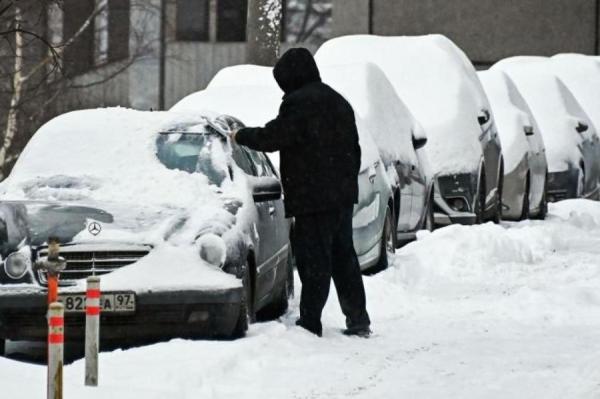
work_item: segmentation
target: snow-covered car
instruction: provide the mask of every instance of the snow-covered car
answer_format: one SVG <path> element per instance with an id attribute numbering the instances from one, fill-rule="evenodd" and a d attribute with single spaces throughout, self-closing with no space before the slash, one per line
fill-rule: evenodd
<path id="1" fill-rule="evenodd" d="M 544 140 L 549 173 L 547 193 L 549 202 L 570 198 L 598 198 L 599 190 L 599 183 L 597 151 L 598 137 L 595 127 L 577 99 L 561 79 L 553 73 L 551 62 L 545 57 L 513 57 L 501 61 L 493 66 L 492 69 L 503 71 L 511 78 L 526 101 L 538 124 Z"/>
<path id="2" fill-rule="evenodd" d="M 341 93 L 351 104 L 371 135 L 377 147 L 387 174 L 394 188 L 394 217 L 396 228 L 396 242 L 401 244 L 414 239 L 416 231 L 423 229 L 433 230 L 433 181 L 426 176 L 429 167 L 424 149 L 427 142 L 426 133 L 399 97 L 383 71 L 373 63 L 320 66 L 322 80 Z"/>
<path id="3" fill-rule="evenodd" d="M 487 99 L 472 65 L 462 51 L 444 36 L 434 35 L 415 37 L 383 37 L 367 35 L 352 35 L 329 40 L 320 47 L 315 57 L 320 66 L 357 62 L 373 62 L 383 70 L 399 95 L 427 133 L 428 143 L 425 148 L 431 167 L 431 178 L 434 182 L 435 219 L 437 224 L 462 223 L 469 224 L 486 219 L 500 220 L 501 214 L 501 202 L 503 163 L 500 143 Z"/>
<path id="4" fill-rule="evenodd" d="M 358 259 L 362 270 L 373 269 L 377 270 L 387 267 L 389 255 L 394 252 L 394 193 L 392 183 L 372 137 L 367 129 L 367 125 L 357 115 L 357 123 L 359 134 L 359 143 L 361 147 L 361 166 L 358 178 L 359 190 L 359 199 L 354 208 L 353 223 L 353 240 Z M 277 115 L 282 93 L 273 86 L 251 86 L 247 66 L 226 68 L 228 75 L 244 76 L 245 86 L 236 86 L 232 83 L 220 85 L 212 84 L 206 89 L 189 95 L 181 100 L 171 108 L 170 112 L 191 112 L 206 109 L 216 112 L 234 115 L 242 120 L 247 125 L 262 126 Z M 261 71 L 260 67 L 249 66 L 251 71 Z"/>
<path id="5" fill-rule="evenodd" d="M 491 104 L 502 145 L 505 164 L 503 190 L 503 218 L 511 220 L 521 220 L 533 217 L 544 219 L 547 212 L 546 188 L 548 171 L 544 145 L 539 127 L 527 104 L 512 81 L 503 71 L 479 71 L 479 77 Z"/>
<path id="6" fill-rule="evenodd" d="M 66 309 L 66 340 L 81 340 L 83 334 L 85 278 L 91 275 L 101 275 L 102 340 L 120 343 L 132 340 L 163 339 L 172 337 L 241 336 L 257 313 L 273 318 L 285 311 L 289 294 L 293 289 L 293 275 L 290 266 L 289 223 L 285 218 L 280 183 L 273 167 L 264 154 L 230 144 L 221 133 L 241 123 L 231 117 L 202 114 L 190 115 L 108 108 L 78 111 L 59 116 L 41 127 L 28 144 L 8 178 L 0 185 L 0 342 L 9 339 L 42 340 L 46 337 L 46 272 L 35 267 L 48 253 L 48 237 L 57 237 L 61 243 L 60 255 L 66 259 L 66 269 L 61 273 L 59 293 Z"/>
<path id="7" fill-rule="evenodd" d="M 600 90 L 600 61 L 594 57 L 578 54 L 559 54 L 550 58 L 550 63 L 553 73 L 561 79 L 575 97 L 582 108 L 593 124 L 597 133 L 600 126 L 600 100 L 598 93 Z M 600 142 L 599 142 L 598 134 L 593 137 L 595 153 L 594 158 L 597 161 L 591 166 L 595 169 L 592 173 L 600 178 Z"/>

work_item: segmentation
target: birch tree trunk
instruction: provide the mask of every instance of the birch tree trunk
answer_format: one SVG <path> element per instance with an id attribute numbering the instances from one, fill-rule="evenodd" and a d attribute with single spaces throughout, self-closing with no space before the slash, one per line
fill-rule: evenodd
<path id="1" fill-rule="evenodd" d="M 248 62 L 252 64 L 267 66 L 273 66 L 276 62 L 279 55 L 282 11 L 282 0 L 248 0 L 248 7 L 247 33 L 248 45 Z"/>
<path id="2" fill-rule="evenodd" d="M 13 83 L 12 81 L 13 90 L 7 115 L 6 125 L 4 131 L 4 136 L 0 150 L 0 180 L 4 179 L 4 167 L 6 163 L 8 152 L 12 144 L 14 138 L 18 130 L 18 111 L 21 99 L 24 81 L 23 76 L 23 47 L 24 45 L 23 34 L 20 30 L 22 22 L 22 14 L 18 4 L 15 8 L 15 24 L 16 28 L 15 37 L 15 49 L 14 66 Z"/>

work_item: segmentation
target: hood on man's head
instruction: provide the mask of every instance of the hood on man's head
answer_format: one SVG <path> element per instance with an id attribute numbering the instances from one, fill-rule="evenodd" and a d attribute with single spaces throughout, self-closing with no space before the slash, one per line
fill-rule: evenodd
<path id="1" fill-rule="evenodd" d="M 314 82 L 320 82 L 321 80 L 319 71 L 315 61 L 311 53 L 306 48 L 292 48 L 284 53 L 276 64 L 273 70 L 274 77 L 281 89 L 288 94 L 298 89 L 307 84 Z"/>

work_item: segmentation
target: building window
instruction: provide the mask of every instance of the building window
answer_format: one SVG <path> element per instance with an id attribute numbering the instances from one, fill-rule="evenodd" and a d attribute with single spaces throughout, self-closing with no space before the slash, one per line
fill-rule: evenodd
<path id="1" fill-rule="evenodd" d="M 49 13 L 49 29 L 53 43 L 61 42 L 64 44 L 70 40 L 87 24 L 85 28 L 65 50 L 63 61 L 65 70 L 69 75 L 76 75 L 84 73 L 97 66 L 127 58 L 129 54 L 130 4 L 130 0 L 64 0 L 62 16 L 58 16 L 59 9 L 52 9 Z M 56 24 L 62 21 L 62 33 Z"/>
<path id="2" fill-rule="evenodd" d="M 217 3 L 217 41 L 222 42 L 246 42 L 246 37 L 247 5 L 247 0 L 219 0 Z"/>
<path id="3" fill-rule="evenodd" d="M 130 0 L 108 0 L 109 17 L 108 20 L 108 40 L 109 44 L 108 49 L 108 58 L 109 62 L 112 62 L 128 58 L 129 56 L 130 17 Z"/>
<path id="4" fill-rule="evenodd" d="M 64 56 L 64 68 L 66 72 L 71 75 L 75 75 L 80 74 L 92 68 L 94 64 L 94 36 L 93 23 L 89 23 L 88 25 L 70 45 L 65 49 Z M 95 4 L 94 0 L 64 0 L 63 10 L 64 14 L 63 19 L 64 23 L 63 28 L 63 42 L 68 41 L 81 29 L 88 19 L 94 13 Z"/>
<path id="5" fill-rule="evenodd" d="M 176 14 L 176 39 L 182 41 L 209 41 L 209 0 L 178 0 Z"/>

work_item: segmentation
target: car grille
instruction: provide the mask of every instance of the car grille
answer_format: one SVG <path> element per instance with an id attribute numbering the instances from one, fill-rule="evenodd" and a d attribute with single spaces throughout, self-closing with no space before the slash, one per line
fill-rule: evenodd
<path id="1" fill-rule="evenodd" d="M 65 270 L 61 272 L 60 281 L 66 283 L 76 280 L 83 279 L 93 275 L 101 275 L 109 273 L 120 268 L 134 263 L 149 253 L 151 247 L 145 246 L 136 246 L 132 247 L 115 249 L 110 248 L 84 248 L 76 246 L 62 247 L 59 255 L 65 258 L 67 264 Z M 47 285 L 47 276 L 45 271 L 38 271 L 37 276 L 38 282 L 43 285 Z M 37 255 L 37 259 L 47 256 L 47 248 L 43 248 L 38 251 Z"/>

